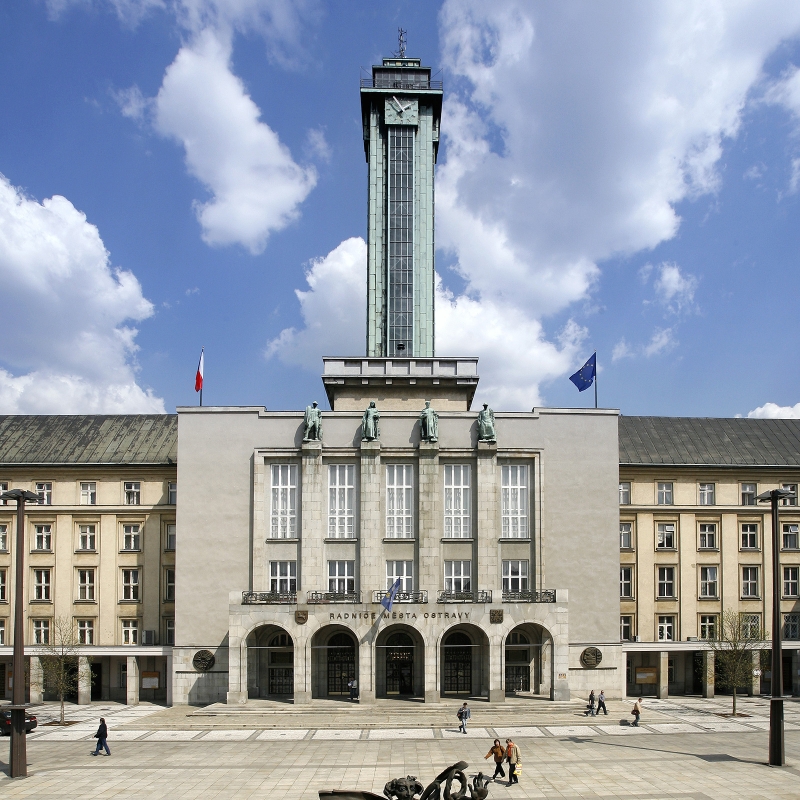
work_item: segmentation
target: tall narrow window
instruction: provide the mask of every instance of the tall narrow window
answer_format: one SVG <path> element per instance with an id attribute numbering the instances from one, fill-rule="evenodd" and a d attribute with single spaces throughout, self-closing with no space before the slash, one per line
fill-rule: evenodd
<path id="1" fill-rule="evenodd" d="M 619 501 L 620 505 L 627 505 L 631 503 L 631 482 L 619 482 Z"/>
<path id="2" fill-rule="evenodd" d="M 297 466 L 289 464 L 276 464 L 271 466 L 271 521 L 270 534 L 271 538 L 297 538 Z"/>
<path id="3" fill-rule="evenodd" d="M 96 551 L 96 526 L 93 524 L 85 524 L 79 526 L 79 550 L 86 551 Z"/>
<path id="4" fill-rule="evenodd" d="M 175 598 L 175 568 L 167 568 L 164 572 L 164 598 L 165 602 L 174 602 Z"/>
<path id="5" fill-rule="evenodd" d="M 658 641 L 674 641 L 674 616 L 658 616 Z"/>
<path id="6" fill-rule="evenodd" d="M 123 527 L 123 545 L 122 549 L 125 551 L 139 551 L 141 548 L 140 536 L 141 526 L 138 524 L 125 524 Z"/>
<path id="7" fill-rule="evenodd" d="M 329 465 L 328 470 L 329 485 L 328 534 L 329 538 L 355 538 L 354 522 L 355 490 L 355 465 L 340 465 Z"/>
<path id="8" fill-rule="evenodd" d="M 633 617 L 629 615 L 624 615 L 620 617 L 620 641 L 630 641 L 633 635 Z"/>
<path id="9" fill-rule="evenodd" d="M 629 566 L 622 566 L 620 569 L 620 599 L 633 599 L 633 568 Z"/>
<path id="10" fill-rule="evenodd" d="M 0 646 L 6 646 L 6 633 L 5 620 L 0 618 Z"/>
<path id="11" fill-rule="evenodd" d="M 791 492 L 792 496 L 781 499 L 781 504 L 785 506 L 794 506 L 798 505 L 798 484 L 790 483 L 781 483 L 781 488 Z"/>
<path id="12" fill-rule="evenodd" d="M 673 505 L 673 482 L 657 482 L 657 505 Z"/>
<path id="13" fill-rule="evenodd" d="M 297 561 L 270 561 L 270 591 L 274 593 L 291 593 L 297 591 Z"/>
<path id="14" fill-rule="evenodd" d="M 657 523 L 657 536 L 656 545 L 658 549 L 675 549 L 675 523 Z"/>
<path id="15" fill-rule="evenodd" d="M 177 505 L 177 482 L 168 482 L 168 504 L 173 505 Z"/>
<path id="16" fill-rule="evenodd" d="M 387 465 L 386 470 L 386 537 L 391 538 L 413 538 L 413 467 L 409 465 Z"/>
<path id="17" fill-rule="evenodd" d="M 632 523 L 628 522 L 620 522 L 619 526 L 620 534 L 620 550 L 627 550 L 632 548 Z"/>
<path id="18" fill-rule="evenodd" d="M 742 613 L 740 616 L 742 637 L 748 639 L 762 639 L 764 634 L 761 625 L 761 614 Z"/>
<path id="19" fill-rule="evenodd" d="M 176 523 L 168 523 L 165 530 L 166 538 L 165 542 L 166 546 L 165 549 L 169 551 L 174 551 L 176 548 Z"/>
<path id="20" fill-rule="evenodd" d="M 783 639 L 792 640 L 800 639 L 800 614 L 784 614 Z"/>
<path id="21" fill-rule="evenodd" d="M 354 561 L 336 560 L 338 561 L 328 561 L 329 592 L 340 594 L 351 594 L 355 592 Z"/>
<path id="22" fill-rule="evenodd" d="M 792 598 L 798 597 L 798 585 L 800 569 L 796 566 L 783 566 L 783 597 Z"/>
<path id="23" fill-rule="evenodd" d="M 164 622 L 165 624 L 165 643 L 170 646 L 175 644 L 175 622 L 174 618 L 166 618 Z"/>
<path id="24" fill-rule="evenodd" d="M 502 560 L 502 592 L 509 593 L 524 592 L 528 591 L 528 570 L 529 562 L 526 560 Z"/>
<path id="25" fill-rule="evenodd" d="M 93 620 L 78 620 L 77 626 L 78 628 L 78 640 L 80 645 L 94 645 L 94 624 Z"/>
<path id="26" fill-rule="evenodd" d="M 34 525 L 34 549 L 38 551 L 50 551 L 52 548 L 52 527 L 50 524 Z"/>
<path id="27" fill-rule="evenodd" d="M 34 569 L 34 599 L 40 601 L 51 601 L 51 574 L 50 569 Z"/>
<path id="28" fill-rule="evenodd" d="M 782 548 L 785 550 L 794 550 L 798 549 L 798 524 L 794 523 L 789 524 L 783 524 L 782 529 Z"/>
<path id="29" fill-rule="evenodd" d="M 716 523 L 702 523 L 699 527 L 699 549 L 717 549 Z"/>
<path id="30" fill-rule="evenodd" d="M 140 587 L 139 580 L 139 569 L 122 569 L 122 579 L 123 587 L 122 599 L 128 601 L 138 601 L 140 597 L 139 591 Z"/>
<path id="31" fill-rule="evenodd" d="M 510 465 L 501 467 L 501 492 L 502 538 L 528 538 L 528 467 L 523 465 Z"/>
<path id="32" fill-rule="evenodd" d="M 37 482 L 35 485 L 35 490 L 39 497 L 39 505 L 52 505 L 52 482 Z"/>
<path id="33" fill-rule="evenodd" d="M 657 597 L 660 599 L 670 599 L 675 597 L 675 567 L 658 567 L 658 578 Z"/>
<path id="34" fill-rule="evenodd" d="M 718 597 L 717 587 L 718 568 L 715 566 L 704 566 L 700 568 L 700 597 L 706 599 Z"/>
<path id="35" fill-rule="evenodd" d="M 84 601 L 95 601 L 95 573 L 94 569 L 78 569 L 78 599 Z"/>
<path id="36" fill-rule="evenodd" d="M 0 552 L 8 552 L 8 528 L 7 524 L 0 524 Z"/>
<path id="37" fill-rule="evenodd" d="M 34 644 L 46 645 L 50 643 L 50 620 L 33 620 Z"/>
<path id="38" fill-rule="evenodd" d="M 0 569 L 0 602 L 6 602 L 8 598 L 7 595 L 7 574 L 6 569 Z"/>
<path id="39" fill-rule="evenodd" d="M 127 646 L 136 645 L 138 644 L 138 620 L 122 620 L 122 644 Z"/>
<path id="40" fill-rule="evenodd" d="M 699 505 L 715 505 L 715 484 L 711 483 L 701 483 L 699 486 Z"/>
<path id="41" fill-rule="evenodd" d="M 80 502 L 81 505 L 96 505 L 96 482 L 81 482 L 80 487 L 81 487 Z"/>
<path id="42" fill-rule="evenodd" d="M 414 126 L 389 126 L 388 181 L 388 356 L 398 355 L 413 356 L 414 271 L 413 255 L 414 197 Z"/>
<path id="43" fill-rule="evenodd" d="M 463 592 L 467 593 L 471 592 L 471 561 L 467 560 L 457 560 L 451 561 L 447 560 L 444 562 L 445 572 L 444 570 L 445 591 L 452 592 Z"/>
<path id="44" fill-rule="evenodd" d="M 751 506 L 756 505 L 757 485 L 754 483 L 741 483 L 741 505 L 746 506 Z"/>
<path id="45" fill-rule="evenodd" d="M 754 523 L 746 523 L 741 525 L 741 549 L 757 549 L 758 545 L 758 525 Z"/>
<path id="46" fill-rule="evenodd" d="M 759 598 L 759 568 L 756 566 L 749 567 L 742 567 L 742 581 L 741 598 Z"/>
<path id="47" fill-rule="evenodd" d="M 390 589 L 399 578 L 400 581 L 399 592 L 413 592 L 413 561 L 403 561 L 391 560 L 386 562 L 386 588 Z"/>
<path id="48" fill-rule="evenodd" d="M 444 470 L 444 489 L 445 493 L 444 502 L 444 537 L 449 538 L 471 538 L 472 534 L 470 519 L 471 497 L 471 465 L 445 465 Z"/>
<path id="49" fill-rule="evenodd" d="M 706 640 L 716 639 L 717 615 L 701 615 L 700 620 L 700 638 Z"/>
<path id="50" fill-rule="evenodd" d="M 8 491 L 8 482 L 0 482 L 0 495 Z M 0 499 L 0 506 L 8 505 L 8 500 L 4 499 Z"/>
<path id="51" fill-rule="evenodd" d="M 130 481 L 128 482 L 124 482 L 124 505 L 140 505 L 141 497 L 141 484 L 137 481 Z"/>

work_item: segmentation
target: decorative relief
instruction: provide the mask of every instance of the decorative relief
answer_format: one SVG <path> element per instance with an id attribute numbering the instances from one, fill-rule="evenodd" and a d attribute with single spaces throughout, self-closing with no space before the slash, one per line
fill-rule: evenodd
<path id="1" fill-rule="evenodd" d="M 581 653 L 580 660 L 581 664 L 586 668 L 595 668 L 602 662 L 602 653 L 597 647 L 588 647 Z"/>
<path id="2" fill-rule="evenodd" d="M 207 672 L 215 665 L 215 656 L 210 650 L 201 650 L 194 654 L 192 663 L 195 669 L 201 672 Z"/>
<path id="3" fill-rule="evenodd" d="M 308 610 L 295 610 L 294 615 L 296 624 L 302 625 L 306 624 L 308 620 Z"/>
<path id="4" fill-rule="evenodd" d="M 490 623 L 497 624 L 502 624 L 504 617 L 504 609 L 490 609 Z"/>

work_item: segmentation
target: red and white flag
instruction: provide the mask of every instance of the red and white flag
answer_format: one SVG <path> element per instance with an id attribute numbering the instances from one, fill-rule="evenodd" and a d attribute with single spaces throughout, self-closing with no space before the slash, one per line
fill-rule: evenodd
<path id="1" fill-rule="evenodd" d="M 197 392 L 202 391 L 203 385 L 204 359 L 204 348 L 201 348 L 201 353 L 197 369 L 195 381 L 195 391 Z"/>

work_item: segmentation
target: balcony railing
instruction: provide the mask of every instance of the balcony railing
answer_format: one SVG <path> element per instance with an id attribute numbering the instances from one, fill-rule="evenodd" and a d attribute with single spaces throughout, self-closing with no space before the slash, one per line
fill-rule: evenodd
<path id="1" fill-rule="evenodd" d="M 466 592 L 440 591 L 438 594 L 437 602 L 441 604 L 446 603 L 492 603 L 492 594 L 491 590 L 482 590 L 475 592 Z"/>
<path id="2" fill-rule="evenodd" d="M 417 79 L 401 80 L 397 81 L 384 78 L 372 79 L 374 78 L 362 78 L 360 82 L 361 88 L 391 89 L 398 90 L 414 91 L 421 90 L 443 90 L 443 82 L 423 79 Z"/>
<path id="3" fill-rule="evenodd" d="M 297 592 L 248 592 L 246 591 L 242 593 L 242 604 L 297 604 Z"/>
<path id="4" fill-rule="evenodd" d="M 428 591 L 411 591 L 409 592 L 398 592 L 395 596 L 393 603 L 428 603 Z M 380 603 L 387 594 L 387 590 L 373 590 L 372 603 Z"/>
<path id="5" fill-rule="evenodd" d="M 334 592 L 326 592 L 312 591 L 307 593 L 307 602 L 310 604 L 349 603 L 357 604 L 361 602 L 361 592 L 344 593 Z"/>
<path id="6" fill-rule="evenodd" d="M 556 594 L 555 590 L 544 590 L 540 592 L 534 591 L 506 592 L 505 590 L 502 594 L 502 602 L 515 603 L 556 603 Z"/>

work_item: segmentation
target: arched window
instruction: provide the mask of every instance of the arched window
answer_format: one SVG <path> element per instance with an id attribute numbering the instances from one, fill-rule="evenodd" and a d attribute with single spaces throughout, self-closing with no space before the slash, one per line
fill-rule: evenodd
<path id="1" fill-rule="evenodd" d="M 270 647 L 292 647 L 293 645 L 291 637 L 285 633 L 280 633 L 273 636 L 270 641 L 269 644 Z"/>
<path id="2" fill-rule="evenodd" d="M 462 632 L 455 632 L 450 634 L 445 641 L 445 646 L 468 646 L 472 645 L 472 641 L 470 640 L 469 636 Z"/>
<path id="3" fill-rule="evenodd" d="M 523 633 L 519 632 L 511 632 L 508 638 L 507 644 L 514 645 L 529 645 L 530 641 L 528 637 Z"/>
<path id="4" fill-rule="evenodd" d="M 409 634 L 402 632 L 396 632 L 387 637 L 387 647 L 413 647 L 413 641 Z"/>
<path id="5" fill-rule="evenodd" d="M 354 648 L 354 643 L 352 638 L 346 633 L 342 632 L 343 633 L 338 633 L 332 636 L 328 643 L 328 647 L 345 647 Z"/>

